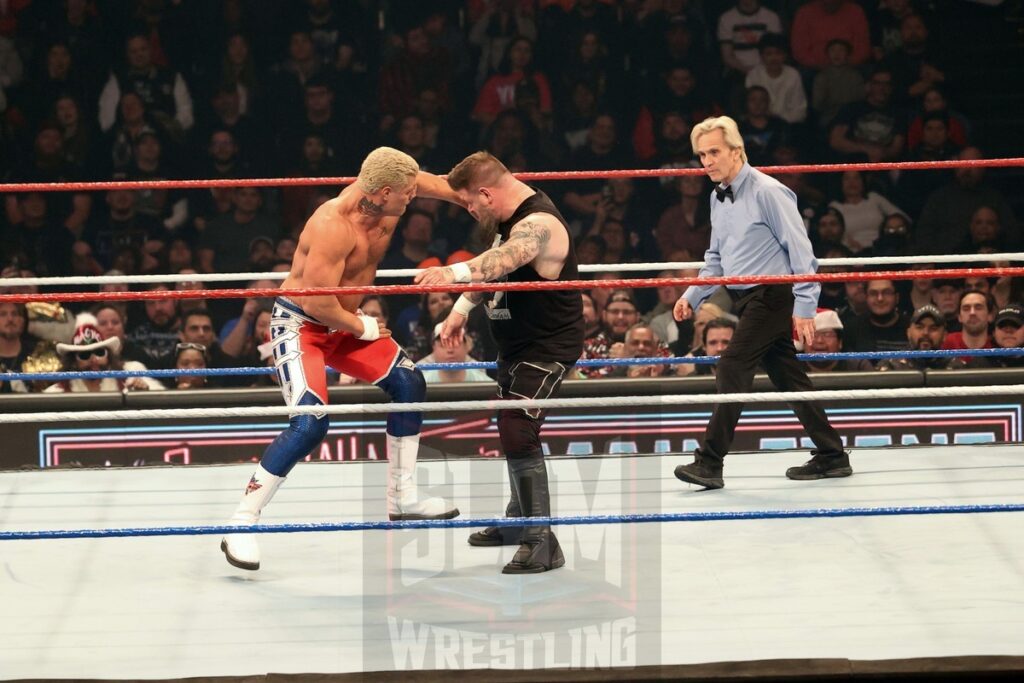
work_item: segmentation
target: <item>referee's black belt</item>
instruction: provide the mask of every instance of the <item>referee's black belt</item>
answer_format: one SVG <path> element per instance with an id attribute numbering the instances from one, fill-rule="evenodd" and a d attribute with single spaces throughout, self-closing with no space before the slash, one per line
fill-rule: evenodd
<path id="1" fill-rule="evenodd" d="M 749 296 L 761 290 L 766 290 L 772 288 L 788 288 L 792 286 L 786 283 L 780 284 L 767 284 L 757 285 L 743 289 L 733 289 L 726 287 L 725 289 L 733 303 L 737 302 L 742 298 Z"/>
<path id="2" fill-rule="evenodd" d="M 734 303 L 738 301 L 742 298 L 750 294 L 755 292 L 759 289 L 766 287 L 766 285 L 757 285 L 748 288 L 736 289 L 726 287 L 726 290 L 730 298 Z"/>

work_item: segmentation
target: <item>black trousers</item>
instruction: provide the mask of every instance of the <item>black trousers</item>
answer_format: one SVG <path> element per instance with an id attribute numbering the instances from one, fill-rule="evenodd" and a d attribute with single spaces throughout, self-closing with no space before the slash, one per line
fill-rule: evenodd
<path id="1" fill-rule="evenodd" d="M 505 454 L 510 478 L 511 496 L 506 511 L 506 517 L 525 517 L 548 516 L 551 512 L 547 472 L 539 433 L 548 411 L 539 409 L 498 409 L 498 428 L 500 441 Z M 509 362 L 498 360 L 498 392 L 501 399 L 541 399 L 557 397 L 562 381 L 574 363 L 538 361 L 523 361 Z M 530 531 L 506 527 L 510 533 L 546 533 L 545 528 L 529 527 Z"/>
<path id="2" fill-rule="evenodd" d="M 801 362 L 796 359 L 796 352 L 792 339 L 792 318 L 794 301 L 791 285 L 763 285 L 744 290 L 729 290 L 733 303 L 733 312 L 739 316 L 739 324 L 732 339 L 717 364 L 716 381 L 718 393 L 746 393 L 752 390 L 754 376 L 760 363 L 779 391 L 806 391 L 814 389 Z M 822 455 L 842 454 L 843 448 L 840 436 L 828 421 L 824 411 L 816 402 L 794 402 L 789 405 Z M 716 406 L 706 430 L 704 449 L 709 456 L 722 458 L 729 452 L 743 405 L 736 403 L 723 403 Z"/>
<path id="3" fill-rule="evenodd" d="M 497 371 L 498 397 L 505 399 L 544 399 L 557 397 L 563 380 L 574 364 L 548 361 L 517 361 L 509 362 L 499 359 Z M 502 432 L 503 419 L 511 424 L 533 425 L 521 428 L 534 433 L 532 437 L 502 434 L 503 446 L 507 454 L 515 455 L 525 450 L 540 449 L 539 432 L 548 411 L 537 409 L 519 409 L 513 410 L 499 409 L 499 431 Z M 504 444 L 507 439 L 510 443 Z"/>

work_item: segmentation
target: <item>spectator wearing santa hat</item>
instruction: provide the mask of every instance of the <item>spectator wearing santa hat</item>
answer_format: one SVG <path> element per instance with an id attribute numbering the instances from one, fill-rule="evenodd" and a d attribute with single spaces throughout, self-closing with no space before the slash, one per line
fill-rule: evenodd
<path id="1" fill-rule="evenodd" d="M 76 327 L 71 343 L 57 343 L 56 349 L 63 359 L 65 371 L 89 372 L 121 370 L 147 370 L 146 366 L 136 361 L 121 361 L 121 340 L 114 335 L 106 339 L 100 331 L 96 317 L 90 313 L 82 313 L 75 317 Z M 124 379 L 105 377 L 100 379 L 73 379 L 61 381 L 46 388 L 46 393 L 122 391 L 141 390 L 161 390 L 165 388 L 159 381 L 148 377 L 135 377 Z"/>
<path id="2" fill-rule="evenodd" d="M 817 354 L 838 353 L 843 350 L 843 324 L 836 311 L 829 309 L 819 309 L 814 318 L 815 332 L 812 345 L 808 352 Z M 875 369 L 870 360 L 844 360 L 807 361 L 808 371 L 816 373 L 854 371 L 871 371 Z"/>

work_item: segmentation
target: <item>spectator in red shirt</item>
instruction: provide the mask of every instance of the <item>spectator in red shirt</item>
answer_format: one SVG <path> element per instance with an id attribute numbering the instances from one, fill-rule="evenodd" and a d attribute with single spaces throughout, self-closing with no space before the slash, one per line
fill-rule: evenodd
<path id="1" fill-rule="evenodd" d="M 529 80 L 534 83 L 539 94 L 539 105 L 541 113 L 546 117 L 550 117 L 552 112 L 552 100 L 549 82 L 546 76 L 535 68 L 533 62 L 534 46 L 532 41 L 524 37 L 518 37 L 509 43 L 499 72 L 488 78 L 481 89 L 472 113 L 472 118 L 485 126 L 491 124 L 501 112 L 516 107 L 516 87 L 522 80 Z"/>
<path id="2" fill-rule="evenodd" d="M 938 114 L 947 120 L 947 132 L 949 141 L 961 148 L 966 146 L 969 138 L 970 124 L 963 115 L 949 109 L 947 98 L 940 86 L 932 86 L 922 95 L 921 111 L 910 124 L 907 135 L 907 142 L 909 150 L 914 150 L 921 144 L 925 117 L 931 114 Z"/>
<path id="3" fill-rule="evenodd" d="M 849 63 L 857 65 L 867 62 L 871 56 L 871 46 L 869 25 L 863 10 L 857 3 L 850 0 L 813 0 L 803 5 L 796 13 L 791 30 L 792 56 L 797 63 L 805 68 L 819 69 L 828 65 L 827 46 L 831 41 L 838 39 L 846 41 L 852 48 Z"/>
<path id="4" fill-rule="evenodd" d="M 995 309 L 994 302 L 990 296 L 981 292 L 967 290 L 960 297 L 958 318 L 963 330 L 957 332 L 947 333 L 942 349 L 982 349 L 993 348 L 993 344 L 989 329 L 994 317 Z"/>

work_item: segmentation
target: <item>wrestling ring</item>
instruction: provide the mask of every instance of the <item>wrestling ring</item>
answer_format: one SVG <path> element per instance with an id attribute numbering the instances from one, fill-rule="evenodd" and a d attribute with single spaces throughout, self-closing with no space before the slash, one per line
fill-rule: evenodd
<path id="1" fill-rule="evenodd" d="M 711 680 L 992 678 L 1024 673 L 1024 426 L 1024 374 L 1008 371 L 988 384 L 960 385 L 938 373 L 877 388 L 824 388 L 802 393 L 714 394 L 707 383 L 679 394 L 670 380 L 636 395 L 620 382 L 602 395 L 515 402 L 554 409 L 541 436 L 551 435 L 552 519 L 567 559 L 565 568 L 534 576 L 501 575 L 515 548 L 471 548 L 467 530 L 501 523 L 508 490 L 506 467 L 493 451 L 496 401 L 447 399 L 400 406 L 425 411 L 424 433 L 453 437 L 419 465 L 419 483 L 460 506 L 459 519 L 423 522 L 384 522 L 385 463 L 376 455 L 345 463 L 319 462 L 315 453 L 295 469 L 258 526 L 265 563 L 258 572 L 243 572 L 226 564 L 216 545 L 235 503 L 253 464 L 64 468 L 42 436 L 72 431 L 102 448 L 118 440 L 140 439 L 135 424 L 232 424 L 256 458 L 289 416 L 308 409 L 269 405 L 165 407 L 157 393 L 135 403 L 126 395 L 83 410 L 35 410 L 30 403 L 0 415 L 5 432 L 23 424 L 40 428 L 40 468 L 0 471 L 0 680 L 77 679 L 359 681 L 470 680 L 648 681 L 687 678 Z M 706 492 L 680 484 L 670 473 L 701 433 L 714 402 L 747 403 L 740 427 L 759 449 L 728 456 L 725 490 Z M 819 399 L 851 448 L 855 477 L 817 482 L 789 481 L 784 470 L 807 459 L 807 440 L 792 436 L 795 419 L 784 401 Z M 1002 266 L 699 280 L 704 284 L 1024 275 L 1024 267 Z M 3 302 L 267 297 L 277 290 L 212 289 L 175 291 L 0 294 Z M 307 410 L 332 414 L 332 432 L 383 431 L 383 416 L 396 406 L 360 394 Z M 394 293 L 514 289 L 514 284 L 401 286 L 320 289 L 316 293 Z M 804 359 L 1016 355 L 1024 349 L 982 351 L 807 354 Z M 687 285 L 694 277 L 559 282 L 566 289 Z M 1022 262 L 1024 254 L 924 257 L 921 263 Z M 6 286 L 98 284 L 112 279 L 11 279 Z M 885 440 L 870 430 L 883 423 L 899 424 L 911 438 Z M 922 425 L 946 427 L 953 438 L 920 439 L 910 433 Z M 660 270 L 696 264 L 601 265 L 600 270 Z M 184 276 L 193 281 L 252 280 L 251 274 Z M 190 371 L 206 375 L 271 372 L 266 368 Z M 696 360 L 656 358 L 599 363 L 669 364 Z M 827 263 L 868 266 L 909 262 L 904 258 Z M 174 281 L 174 276 L 131 276 L 117 282 Z M 186 374 L 171 370 L 141 372 L 150 378 Z M 59 189 L 106 189 L 116 183 L 99 183 Z M 985 165 L 1019 165 L 1023 160 L 989 160 Z M 139 373 L 111 370 L 102 376 L 129 377 Z M 173 181 L 177 188 L 216 181 Z M 66 372 L 31 377 L 60 380 Z"/>

